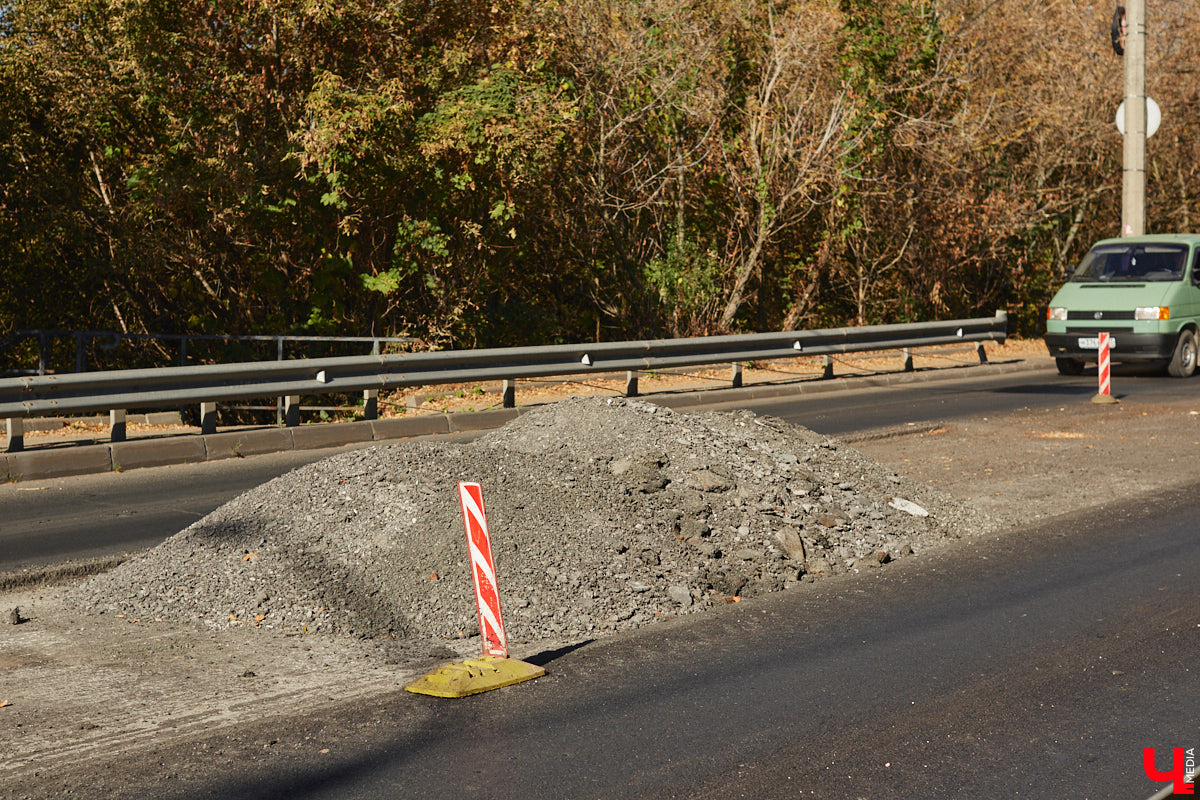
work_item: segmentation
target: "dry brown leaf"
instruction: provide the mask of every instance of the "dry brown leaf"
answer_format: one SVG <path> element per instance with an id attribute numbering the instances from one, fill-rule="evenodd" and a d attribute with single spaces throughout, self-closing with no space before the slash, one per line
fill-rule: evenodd
<path id="1" fill-rule="evenodd" d="M 244 562 L 249 561 L 259 556 L 261 554 L 254 552 L 248 552 L 240 559 Z"/>
<path id="2" fill-rule="evenodd" d="M 10 701 L 7 698 L 2 701 L 0 701 L 0 708 L 6 707 L 11 705 Z"/>
<path id="3" fill-rule="evenodd" d="M 1089 438 L 1088 435 L 1080 432 L 1056 431 L 1047 431 L 1045 432 L 1035 431 L 1030 432 L 1034 437 L 1046 439 L 1080 439 Z"/>

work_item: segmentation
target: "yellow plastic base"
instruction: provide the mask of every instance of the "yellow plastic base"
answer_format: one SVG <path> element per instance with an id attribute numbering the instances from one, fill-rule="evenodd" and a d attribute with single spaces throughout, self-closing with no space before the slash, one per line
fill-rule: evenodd
<path id="1" fill-rule="evenodd" d="M 547 673 L 544 668 L 518 660 L 484 656 L 477 659 L 472 659 L 438 668 L 407 685 L 405 689 L 410 692 L 440 697 L 455 698 L 476 694 L 543 676 Z"/>

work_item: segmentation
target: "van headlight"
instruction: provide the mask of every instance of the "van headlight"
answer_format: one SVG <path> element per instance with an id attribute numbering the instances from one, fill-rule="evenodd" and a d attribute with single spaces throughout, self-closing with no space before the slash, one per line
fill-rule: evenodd
<path id="1" fill-rule="evenodd" d="M 1058 307 L 1048 307 L 1046 315 L 1047 320 L 1051 320 L 1066 321 L 1068 318 L 1068 311 L 1066 308 Z"/>
<path id="2" fill-rule="evenodd" d="M 1168 320 L 1170 317 L 1170 307 L 1139 307 L 1135 309 L 1134 316 L 1134 320 Z"/>

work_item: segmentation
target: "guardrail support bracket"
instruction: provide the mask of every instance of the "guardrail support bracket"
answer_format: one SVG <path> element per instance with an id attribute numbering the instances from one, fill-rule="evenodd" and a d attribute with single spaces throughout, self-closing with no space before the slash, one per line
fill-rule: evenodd
<path id="1" fill-rule="evenodd" d="M 110 423 L 110 442 L 122 442 L 126 441 L 127 435 L 126 412 L 124 409 L 110 409 L 109 415 Z"/>
<path id="2" fill-rule="evenodd" d="M 731 388 L 741 388 L 743 384 L 742 365 L 739 361 L 731 364 L 731 376 L 730 378 Z"/>
<path id="3" fill-rule="evenodd" d="M 502 408 L 515 408 L 515 381 L 506 379 L 502 383 Z"/>
<path id="4" fill-rule="evenodd" d="M 822 379 L 832 379 L 834 375 L 833 357 L 827 354 L 823 356 L 823 364 Z"/>
<path id="5" fill-rule="evenodd" d="M 24 448 L 24 424 L 22 418 L 6 418 L 6 429 L 7 439 L 6 452 L 21 452 Z"/>
<path id="6" fill-rule="evenodd" d="M 364 407 L 364 420 L 376 420 L 378 417 L 378 389 L 367 389 L 363 391 Z"/>
<path id="7" fill-rule="evenodd" d="M 914 371 L 912 352 L 911 348 L 902 348 L 903 364 L 903 372 L 910 372 Z"/>
<path id="8" fill-rule="evenodd" d="M 638 372 L 630 370 L 626 372 L 625 393 L 626 397 L 638 397 Z"/>
<path id="9" fill-rule="evenodd" d="M 976 342 L 976 349 L 979 360 L 979 363 L 984 364 L 988 363 L 988 359 L 985 347 L 983 342 Z"/>
<path id="10" fill-rule="evenodd" d="M 290 395 L 285 397 L 284 408 L 284 422 L 286 427 L 297 427 L 300 423 L 300 397 L 297 395 Z"/>
<path id="11" fill-rule="evenodd" d="M 217 426 L 216 410 L 217 406 L 216 402 L 202 402 L 200 405 L 200 426 L 202 434 L 216 434 Z"/>

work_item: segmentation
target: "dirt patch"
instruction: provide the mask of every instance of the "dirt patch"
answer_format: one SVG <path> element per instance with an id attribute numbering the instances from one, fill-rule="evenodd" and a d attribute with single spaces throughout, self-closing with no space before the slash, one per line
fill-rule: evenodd
<path id="1" fill-rule="evenodd" d="M 935 430 L 908 436 L 856 442 L 855 447 L 906 475 L 951 494 L 989 516 L 1019 525 L 1074 511 L 1127 501 L 1153 491 L 1200 482 L 1200 401 L 1153 403 L 1126 401 L 1118 405 L 1093 405 L 1079 398 L 1056 409 L 1019 412 L 991 418 L 948 423 Z"/>
<path id="2" fill-rule="evenodd" d="M 0 654 L 0 712 L 0 784 L 56 765 L 100 758 L 111 762 L 116 754 L 168 740 L 207 733 L 252 719 L 302 712 L 337 699 L 361 697 L 394 688 L 423 668 L 460 655 L 449 647 L 422 642 L 390 643 L 385 651 L 376 642 L 324 637 L 260 637 L 241 630 L 204 631 L 192 626 L 141 624 L 132 619 L 110 617 L 84 618 L 63 606 L 60 594 L 43 590 L 4 595 Z M 9 620 L 9 608 L 19 608 L 23 623 L 13 626 Z"/>

